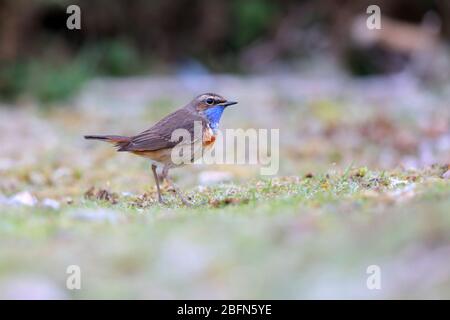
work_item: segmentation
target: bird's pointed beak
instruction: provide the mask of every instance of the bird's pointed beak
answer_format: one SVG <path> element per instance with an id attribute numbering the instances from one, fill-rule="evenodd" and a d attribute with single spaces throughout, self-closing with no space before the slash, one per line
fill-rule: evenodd
<path id="1" fill-rule="evenodd" d="M 226 107 L 237 104 L 239 102 L 231 101 L 227 101 L 223 103 L 220 104 L 225 107 Z"/>

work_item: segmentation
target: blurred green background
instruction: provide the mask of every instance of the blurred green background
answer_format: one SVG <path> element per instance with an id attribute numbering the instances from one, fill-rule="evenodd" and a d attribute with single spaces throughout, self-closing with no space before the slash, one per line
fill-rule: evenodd
<path id="1" fill-rule="evenodd" d="M 0 5 L 0 97 L 9 100 L 24 96 L 32 96 L 43 102 L 65 99 L 77 91 L 85 81 L 96 76 L 123 76 L 148 74 L 195 73 L 247 73 L 292 70 L 318 56 L 327 56 L 352 75 L 364 75 L 397 72 L 407 67 L 410 63 L 417 64 L 417 52 L 435 52 L 434 44 L 426 42 L 430 39 L 446 44 L 450 38 L 450 6 L 447 1 L 419 0 L 412 1 L 404 0 L 376 1 L 387 20 L 382 33 L 374 39 L 369 32 L 361 33 L 355 25 L 357 19 L 373 1 L 321 0 L 317 1 L 269 0 L 228 1 L 224 0 L 132 1 L 80 0 L 76 1 L 54 0 L 1 0 Z M 74 3 L 81 7 L 81 30 L 67 30 L 66 25 L 66 7 Z M 423 34 L 427 40 L 421 41 Z"/>

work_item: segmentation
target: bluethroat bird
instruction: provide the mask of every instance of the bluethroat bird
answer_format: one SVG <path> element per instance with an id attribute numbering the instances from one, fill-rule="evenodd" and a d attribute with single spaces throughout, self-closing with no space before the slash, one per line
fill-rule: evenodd
<path id="1" fill-rule="evenodd" d="M 219 123 L 223 112 L 226 107 L 236 104 L 238 102 L 229 101 L 217 94 L 209 93 L 205 93 L 194 98 L 190 103 L 165 117 L 148 129 L 134 136 L 106 135 L 87 135 L 83 138 L 105 141 L 113 144 L 117 147 L 119 152 L 126 151 L 150 159 L 151 163 L 151 167 L 156 184 L 159 202 L 164 203 L 161 193 L 160 184 L 165 178 L 185 205 L 189 205 L 189 203 L 183 196 L 168 175 L 168 169 L 182 165 L 172 160 L 172 150 L 177 146 L 183 142 L 181 140 L 175 141 L 172 138 L 172 133 L 178 129 L 185 129 L 193 138 L 190 142 L 192 145 L 199 140 L 194 138 L 195 124 L 201 124 L 201 146 L 205 148 L 212 147 L 216 138 Z M 200 154 L 196 153 L 191 160 L 192 160 Z M 161 171 L 160 176 L 156 171 Z"/>

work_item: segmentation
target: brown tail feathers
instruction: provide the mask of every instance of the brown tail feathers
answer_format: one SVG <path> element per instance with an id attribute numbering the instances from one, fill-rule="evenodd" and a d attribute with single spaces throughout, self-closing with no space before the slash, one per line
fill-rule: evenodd
<path id="1" fill-rule="evenodd" d="M 120 147 L 126 144 L 130 141 L 130 137 L 114 135 L 87 135 L 83 137 L 86 139 L 95 140 L 99 140 L 111 143 L 115 145 L 116 147 Z"/>

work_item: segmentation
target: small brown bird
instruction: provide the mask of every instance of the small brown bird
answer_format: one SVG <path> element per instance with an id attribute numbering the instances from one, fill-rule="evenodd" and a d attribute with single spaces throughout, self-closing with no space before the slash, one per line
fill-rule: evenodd
<path id="1" fill-rule="evenodd" d="M 161 195 L 160 182 L 166 179 L 173 188 L 184 204 L 189 205 L 189 203 L 183 196 L 167 174 L 169 169 L 181 165 L 176 161 L 174 162 L 172 158 L 172 149 L 183 142 L 179 138 L 176 142 L 172 138 L 172 133 L 178 129 L 183 129 L 191 135 L 191 144 L 194 145 L 195 141 L 194 130 L 196 123 L 201 124 L 201 138 L 202 142 L 201 147 L 206 148 L 213 147 L 219 123 L 223 112 L 226 107 L 236 104 L 238 102 L 229 101 L 217 94 L 209 93 L 205 93 L 196 97 L 188 104 L 184 107 L 170 114 L 148 129 L 132 137 L 113 135 L 85 135 L 85 139 L 101 140 L 114 144 L 118 149 L 118 151 L 126 151 L 150 159 L 152 170 L 156 184 L 158 195 L 158 202 L 164 203 Z M 195 157 L 203 153 L 194 153 L 191 161 L 195 160 Z M 162 173 L 159 177 L 156 169 L 161 169 Z"/>

